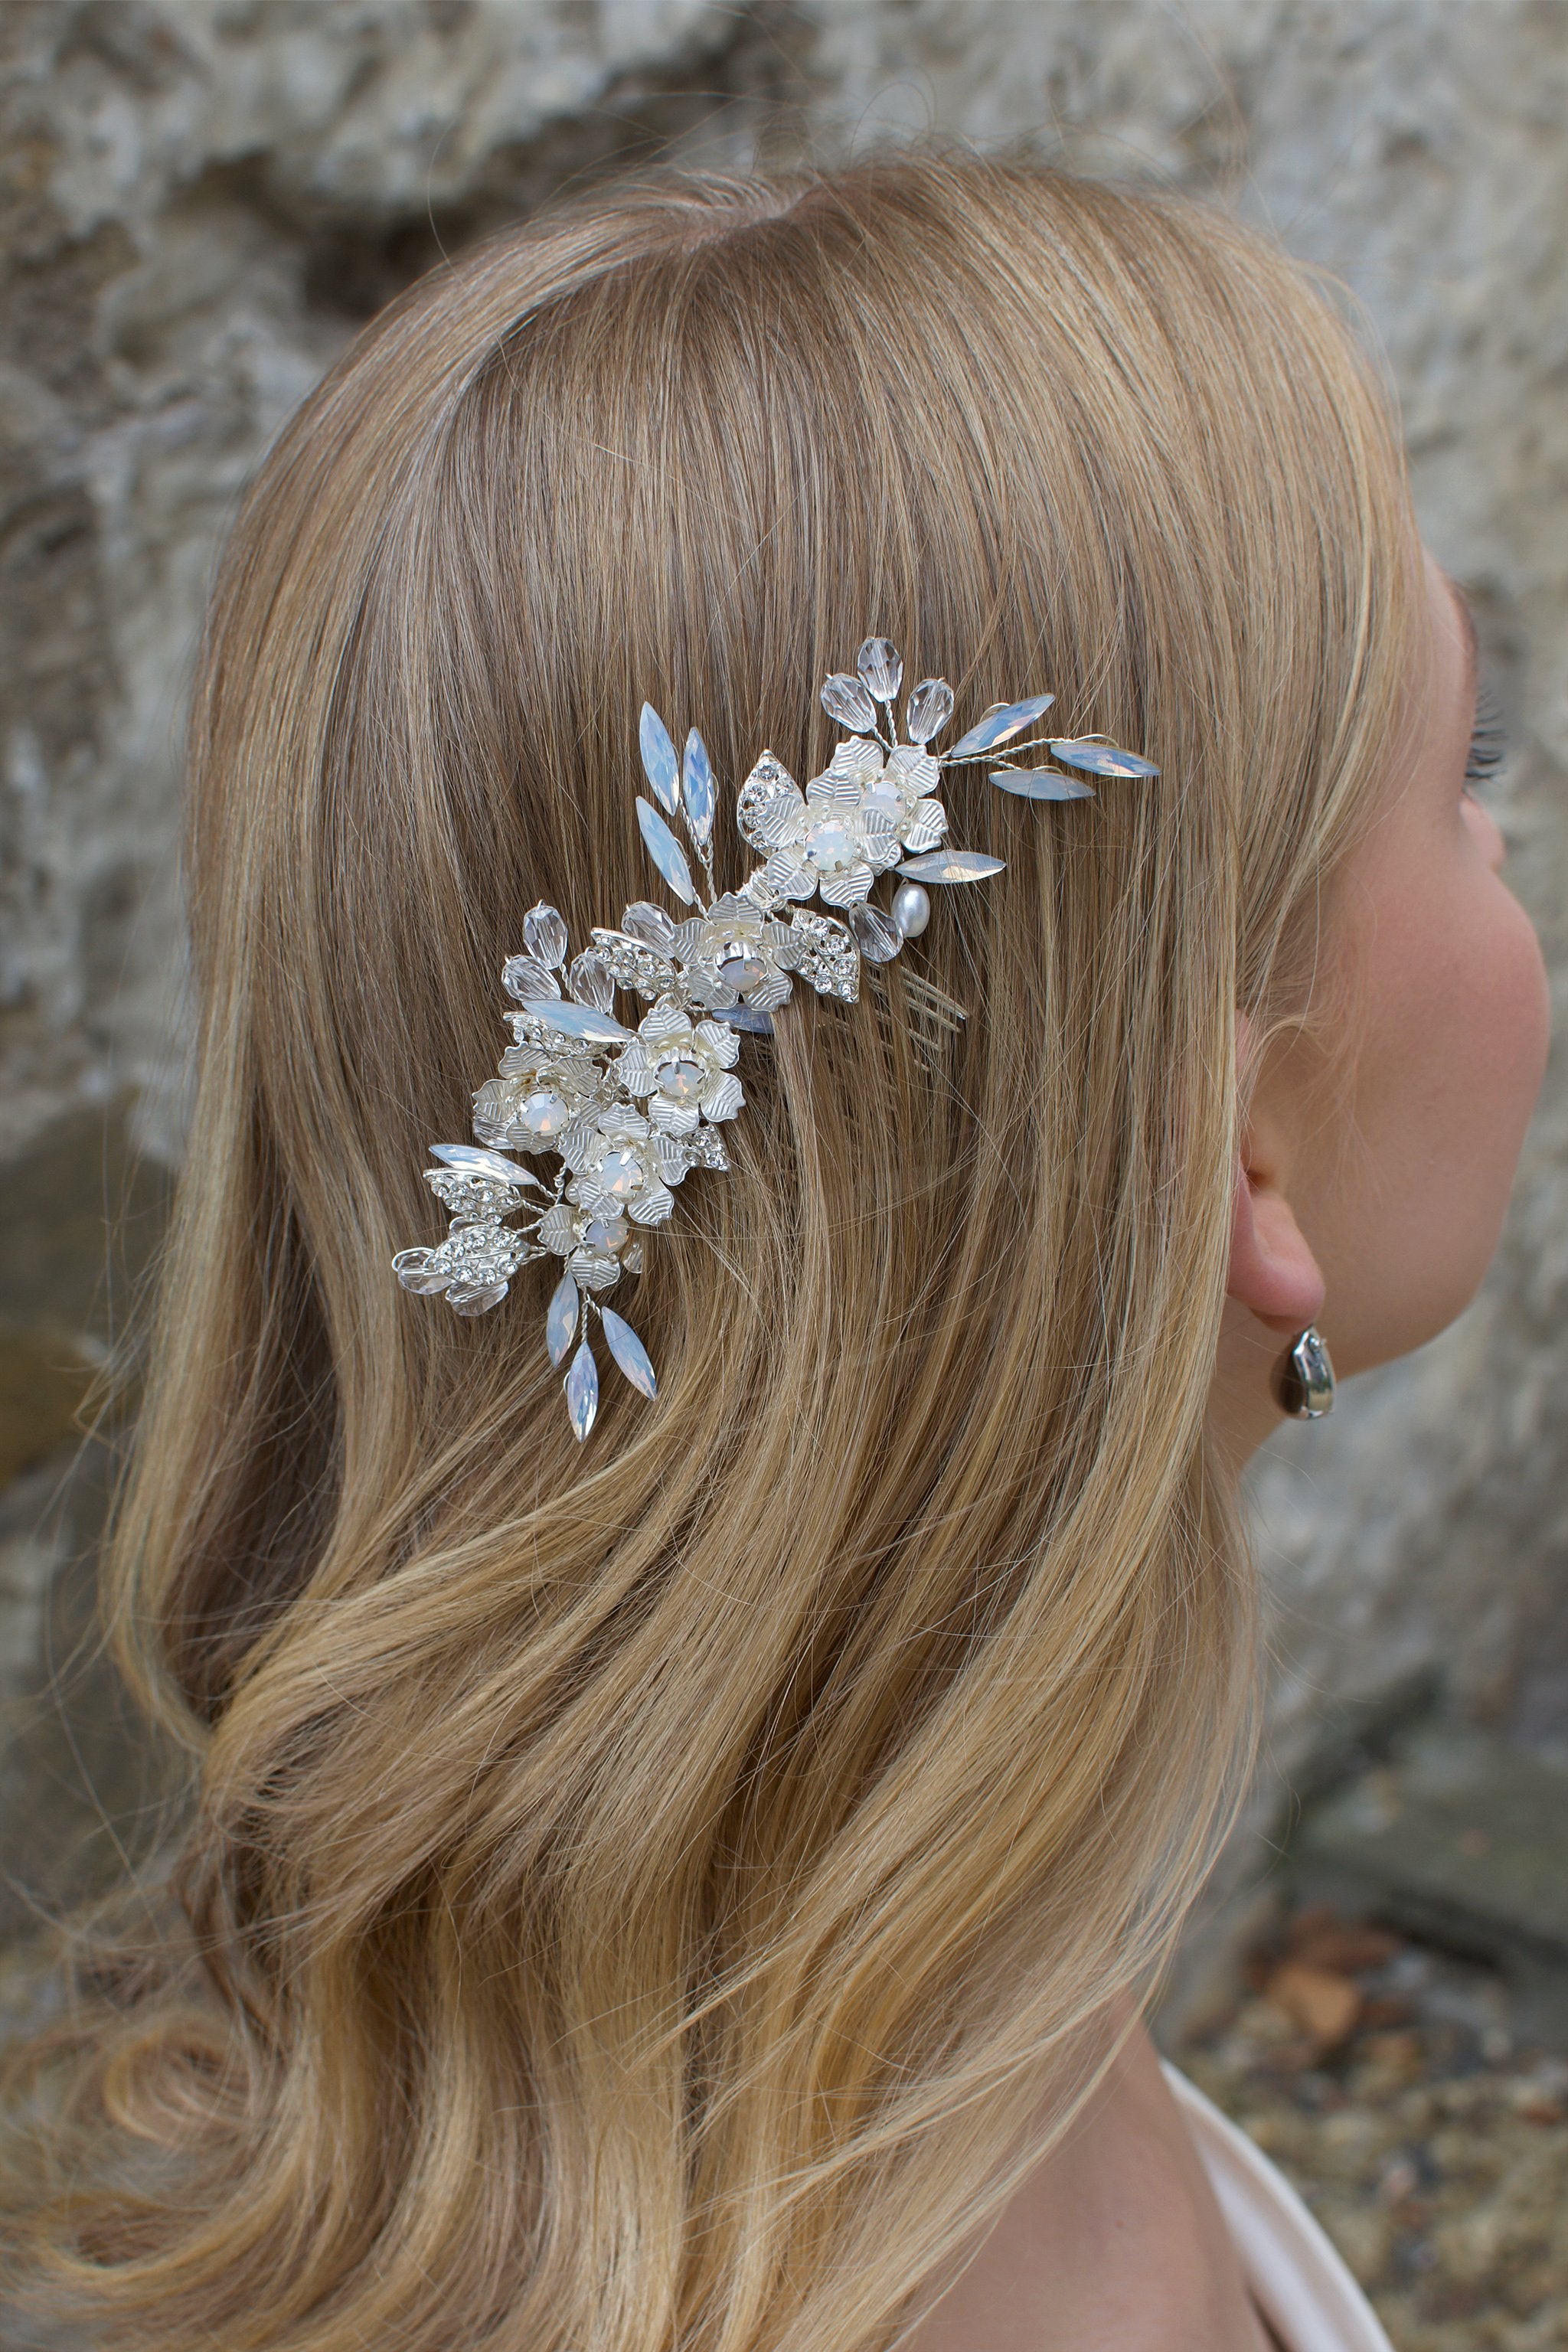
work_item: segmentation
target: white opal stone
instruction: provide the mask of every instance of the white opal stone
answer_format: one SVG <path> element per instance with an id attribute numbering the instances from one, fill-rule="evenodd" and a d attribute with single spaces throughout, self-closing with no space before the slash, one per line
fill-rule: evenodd
<path id="1" fill-rule="evenodd" d="M 582 1239 L 584 1246 L 614 1254 L 619 1250 L 626 1240 L 629 1230 L 625 1219 L 598 1217 L 589 1220 L 583 1231 Z"/>
<path id="2" fill-rule="evenodd" d="M 752 943 L 742 938 L 726 941 L 716 960 L 716 969 L 721 979 L 738 992 L 758 984 L 765 976 L 765 966 L 763 959 Z"/>
<path id="3" fill-rule="evenodd" d="M 658 1083 L 659 1092 L 672 1101 L 683 1103 L 695 1099 L 702 1087 L 707 1075 L 701 1064 L 686 1055 L 663 1060 L 658 1067 Z"/>
<path id="4" fill-rule="evenodd" d="M 882 817 L 896 828 L 909 814 L 908 803 L 893 782 L 889 780 L 873 785 L 861 795 L 861 809 L 864 815 L 870 817 Z"/>
<path id="5" fill-rule="evenodd" d="M 570 1119 L 570 1108 L 563 1097 L 554 1091 L 543 1090 L 529 1095 L 519 1108 L 515 1122 L 529 1137 L 543 1141 L 563 1131 Z"/>
<path id="6" fill-rule="evenodd" d="M 851 828 L 840 817 L 831 816 L 814 824 L 805 834 L 805 847 L 811 863 L 822 872 L 838 872 L 856 863 L 862 853 Z"/>
<path id="7" fill-rule="evenodd" d="M 598 1181 L 601 1189 L 613 1199 L 623 1201 L 632 1199 L 644 1181 L 644 1164 L 632 1150 L 624 1149 L 607 1155 L 598 1171 Z"/>

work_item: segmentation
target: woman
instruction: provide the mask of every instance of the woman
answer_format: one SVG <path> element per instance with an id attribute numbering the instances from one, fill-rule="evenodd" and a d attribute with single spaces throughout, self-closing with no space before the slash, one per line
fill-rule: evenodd
<path id="1" fill-rule="evenodd" d="M 78 2035 L 74 2101 L 26 2227 L 49 2294 L 120 2345 L 843 2352 L 907 2338 L 924 2351 L 1376 2342 L 1375 2324 L 1314 2242 L 1290 2287 L 1249 2239 L 1209 2120 L 1179 2105 L 1134 2020 L 1234 1806 L 1256 1694 L 1253 1578 L 1237 1526 L 1236 1472 L 1277 1416 L 1282 1360 L 1319 1318 L 1348 1370 L 1421 1343 L 1470 1297 L 1493 1245 L 1544 1053 L 1541 959 L 1467 782 L 1474 666 L 1452 591 L 1424 566 L 1387 408 L 1339 320 L 1288 263 L 1207 211 L 1028 169 L 928 157 L 820 177 L 622 188 L 443 266 L 374 322 L 283 436 L 238 521 L 215 601 L 195 710 L 190 884 L 202 1014 L 200 1092 L 139 1457 L 117 1529 L 114 1617 L 145 1698 L 196 1755 L 201 1804 L 176 1876 L 184 1928 Z M 562 1259 L 457 1286 L 466 1316 L 396 1286 L 451 1288 L 419 1160 L 496 1059 L 502 960 L 525 1005 L 561 984 L 554 908 L 579 945 L 633 900 L 683 917 L 668 842 L 635 821 L 639 705 L 700 729 L 721 787 L 716 887 L 751 870 L 731 796 L 766 744 L 794 779 L 821 775 L 835 736 L 814 698 L 826 672 L 863 742 L 853 648 L 884 635 L 958 693 L 959 720 L 1049 690 L 1060 777 L 1093 777 L 1092 736 L 1135 748 L 1088 798 L 1040 801 L 973 766 L 942 770 L 944 838 L 1005 862 L 980 888 L 931 887 L 851 1003 L 797 984 L 733 1062 L 746 1101 L 647 1237 L 642 1279 L 616 1291 L 658 1373 L 587 1398 L 579 1346 L 616 1328 L 574 1290 L 550 1351 L 578 1370 L 570 1418 L 539 1330 Z M 480 1142 L 529 1149 L 518 1099 L 479 1098 Z M 681 800 L 656 720 L 644 791 Z M 505 1081 L 545 1035 L 523 1013 Z"/>

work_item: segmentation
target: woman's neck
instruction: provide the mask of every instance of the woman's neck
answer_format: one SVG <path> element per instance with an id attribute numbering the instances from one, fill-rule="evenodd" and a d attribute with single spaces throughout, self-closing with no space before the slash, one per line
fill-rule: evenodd
<path id="1" fill-rule="evenodd" d="M 906 2341 L 907 2352 L 1269 2352 L 1271 2339 L 1248 2296 L 1237 2255 L 1208 2180 L 1145 2030 L 1139 2025 L 1068 2137 L 1028 2176 L 939 2305 Z"/>

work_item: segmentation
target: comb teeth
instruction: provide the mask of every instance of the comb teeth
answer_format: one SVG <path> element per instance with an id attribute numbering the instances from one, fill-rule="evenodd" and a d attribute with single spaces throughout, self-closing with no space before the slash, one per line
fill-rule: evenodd
<path id="1" fill-rule="evenodd" d="M 948 1045 L 960 1032 L 967 1017 L 963 1009 L 931 982 L 906 969 L 900 972 L 906 1017 L 905 1032 L 917 1055 L 933 1076 L 942 1075 Z M 876 970 L 871 989 L 885 1034 L 892 1030 L 892 1011 L 889 995 L 882 972 Z"/>

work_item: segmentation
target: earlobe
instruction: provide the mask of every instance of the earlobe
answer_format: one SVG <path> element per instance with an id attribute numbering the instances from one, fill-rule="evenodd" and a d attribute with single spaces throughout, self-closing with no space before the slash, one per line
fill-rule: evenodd
<path id="1" fill-rule="evenodd" d="M 1314 1322 L 1322 1311 L 1325 1290 L 1324 1279 L 1287 1197 L 1271 1182 L 1250 1171 L 1237 1158 L 1226 1294 L 1268 1327 L 1293 1333 Z"/>

